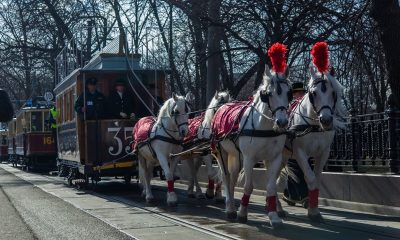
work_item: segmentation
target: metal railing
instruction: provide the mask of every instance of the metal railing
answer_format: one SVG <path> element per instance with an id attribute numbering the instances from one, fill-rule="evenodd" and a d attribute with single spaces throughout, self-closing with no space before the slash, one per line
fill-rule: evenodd
<path id="1" fill-rule="evenodd" d="M 382 113 L 369 114 L 365 115 L 350 116 L 346 129 L 337 131 L 331 149 L 329 160 L 325 167 L 325 171 L 349 171 L 363 173 L 367 172 L 372 173 L 400 173 L 399 165 L 400 149 L 400 110 L 390 109 Z"/>

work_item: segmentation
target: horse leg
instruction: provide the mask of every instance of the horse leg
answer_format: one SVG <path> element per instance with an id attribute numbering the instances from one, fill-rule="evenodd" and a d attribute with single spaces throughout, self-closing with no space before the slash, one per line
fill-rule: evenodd
<path id="1" fill-rule="evenodd" d="M 225 150 L 221 149 L 220 148 L 218 156 L 219 155 L 217 159 L 222 172 L 222 178 L 225 190 L 225 196 L 226 194 L 225 203 L 225 211 L 228 219 L 236 219 L 237 216 L 236 211 L 231 209 L 232 207 L 232 202 L 234 202 L 234 199 L 232 199 L 231 188 L 231 179 L 229 170 L 227 166 L 228 162 L 228 158 L 229 156 Z"/>
<path id="2" fill-rule="evenodd" d="M 187 159 L 186 162 L 190 172 L 188 187 L 187 194 L 189 198 L 193 198 L 195 197 L 193 189 L 194 189 L 194 177 L 196 173 L 195 170 L 194 164 L 194 160 L 192 159 Z"/>
<path id="3" fill-rule="evenodd" d="M 323 222 L 323 218 L 320 212 L 318 207 L 319 189 L 319 185 L 321 180 L 322 172 L 324 166 L 329 156 L 329 150 L 323 153 L 315 162 L 314 169 L 315 179 L 316 183 L 315 184 L 315 188 L 309 191 L 308 217 L 313 221 L 316 222 Z"/>
<path id="4" fill-rule="evenodd" d="M 277 181 L 277 186 L 278 188 L 283 186 L 284 188 L 282 192 L 283 192 L 285 188 L 287 188 L 288 181 L 288 177 L 284 172 L 285 167 L 287 164 L 287 160 L 283 160 L 279 173 L 279 175 Z M 289 214 L 283 209 L 283 208 L 280 200 L 277 194 L 277 212 L 279 217 L 284 218 Z"/>
<path id="5" fill-rule="evenodd" d="M 214 198 L 214 178 L 215 180 L 214 174 L 215 176 L 212 166 L 212 156 L 210 155 L 208 155 L 203 157 L 203 162 L 205 163 L 207 170 L 208 180 L 208 184 L 206 192 L 206 196 L 209 200 L 210 199 Z"/>
<path id="6" fill-rule="evenodd" d="M 159 154 L 158 159 L 162 168 L 164 172 L 166 177 L 168 190 L 167 191 L 167 205 L 170 206 L 176 206 L 177 204 L 177 196 L 174 190 L 174 180 L 173 173 L 174 165 L 176 161 L 171 162 L 171 169 L 169 166 L 168 162 L 168 158 L 163 154 Z"/>
<path id="7" fill-rule="evenodd" d="M 238 213 L 238 218 L 239 222 L 243 222 L 243 223 L 247 222 L 248 208 L 249 200 L 253 190 L 253 181 L 252 177 L 253 171 L 253 167 L 254 165 L 250 158 L 246 157 L 243 158 L 244 168 L 244 175 L 245 179 L 243 195 L 241 201 L 241 202 Z"/>
<path id="8" fill-rule="evenodd" d="M 142 174 L 141 174 L 144 187 L 142 194 L 143 195 L 145 196 L 146 202 L 150 203 L 151 202 L 154 200 L 154 197 L 151 190 L 151 177 L 152 171 L 149 171 L 149 167 L 147 162 L 144 157 L 140 156 L 139 157 L 139 164 L 140 170 Z"/>
<path id="9" fill-rule="evenodd" d="M 277 212 L 277 186 L 276 184 L 280 169 L 281 169 L 282 155 L 278 154 L 275 158 L 272 158 L 268 165 L 266 161 L 266 166 L 268 166 L 267 173 L 267 195 L 266 200 L 267 206 L 268 216 L 270 220 L 270 225 L 274 228 L 280 227 L 283 223 L 282 219 L 279 216 Z"/>
<path id="10" fill-rule="evenodd" d="M 194 175 L 194 184 L 196 188 L 196 191 L 195 195 L 197 199 L 204 199 L 205 197 L 203 193 L 200 185 L 198 179 L 198 173 L 200 168 L 202 164 L 202 157 L 197 157 L 199 158 L 195 158 L 194 165 L 194 170 L 195 168 Z"/>
<path id="11" fill-rule="evenodd" d="M 232 219 L 236 219 L 237 218 L 237 214 L 235 205 L 234 192 L 236 184 L 240 170 L 240 160 L 238 154 L 234 153 L 236 154 L 228 155 L 228 167 L 230 175 L 229 176 L 230 180 L 229 191 L 229 199 L 227 199 L 227 210 L 228 218 Z M 227 196 L 228 198 L 228 193 Z"/>

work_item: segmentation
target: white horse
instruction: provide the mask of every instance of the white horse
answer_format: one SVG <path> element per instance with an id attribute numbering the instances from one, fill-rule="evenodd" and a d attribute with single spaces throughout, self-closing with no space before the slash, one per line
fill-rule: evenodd
<path id="1" fill-rule="evenodd" d="M 223 180 L 226 193 L 226 214 L 229 219 L 236 218 L 237 214 L 234 202 L 234 191 L 241 165 L 240 155 L 243 159 L 244 175 L 245 178 L 244 191 L 238 216 L 240 221 L 247 221 L 247 210 L 250 196 L 253 190 L 253 168 L 256 163 L 263 160 L 268 167 L 267 171 L 268 179 L 266 185 L 268 206 L 270 223 L 274 227 L 283 223 L 276 211 L 277 192 L 276 187 L 276 182 L 280 169 L 282 161 L 282 152 L 286 138 L 285 132 L 288 123 L 287 110 L 291 90 L 289 86 L 288 75 L 288 67 L 284 73 L 279 73 L 271 72 L 267 66 L 263 79 L 263 83 L 259 88 L 254 96 L 254 100 L 244 113 L 240 121 L 238 135 L 236 139 L 231 139 L 225 138 L 219 143 L 219 147 L 215 153 L 222 171 Z"/>
<path id="2" fill-rule="evenodd" d="M 223 201 L 223 197 L 221 191 L 221 182 L 220 175 L 212 166 L 212 162 L 213 158 L 211 154 L 208 155 L 191 159 L 185 161 L 188 165 L 191 172 L 188 188 L 188 197 L 204 198 L 204 195 L 199 184 L 197 176 L 200 167 L 203 162 L 205 163 L 207 169 L 208 181 L 208 187 L 206 191 L 206 197 L 211 199 L 215 197 L 216 202 Z M 223 91 L 221 92 L 216 92 L 209 105 L 208 106 L 204 116 L 204 119 L 198 129 L 197 134 L 197 139 L 201 140 L 210 141 L 212 132 L 211 131 L 211 126 L 214 115 L 220 105 L 232 101 L 228 91 Z M 215 193 L 214 191 L 214 183 L 216 183 Z M 194 194 L 194 186 L 196 186 L 196 191 Z"/>
<path id="3" fill-rule="evenodd" d="M 332 142 L 335 134 L 334 128 L 344 128 L 344 123 L 338 119 L 347 116 L 347 111 L 342 100 L 343 86 L 339 83 L 335 77 L 335 72 L 333 68 L 326 72 L 318 72 L 313 65 L 310 66 L 311 78 L 308 84 L 309 91 L 303 98 L 298 105 L 293 111 L 290 123 L 290 129 L 296 132 L 297 136 L 292 141 L 288 141 L 287 146 L 291 151 L 285 150 L 284 157 L 284 163 L 290 158 L 296 159 L 305 176 L 309 191 L 309 195 L 308 217 L 313 221 L 324 221 L 318 208 L 318 199 L 322 170 L 328 159 Z M 314 170 L 311 169 L 309 162 L 310 157 L 315 160 Z M 282 211 L 280 203 L 278 207 Z"/>
<path id="4" fill-rule="evenodd" d="M 177 204 L 177 196 L 174 191 L 174 183 L 173 174 L 177 164 L 177 160 L 170 160 L 169 155 L 172 153 L 177 153 L 182 151 L 181 142 L 188 132 L 188 114 L 191 110 L 187 101 L 189 96 L 184 97 L 173 94 L 173 97 L 167 100 L 160 109 L 157 120 L 152 129 L 150 135 L 150 143 L 139 148 L 137 153 L 139 162 L 140 172 L 141 179 L 144 187 L 143 192 L 147 202 L 151 202 L 154 198 L 152 193 L 150 181 L 151 181 L 154 166 L 160 164 L 165 174 L 168 184 L 167 201 L 168 205 L 172 206 Z"/>

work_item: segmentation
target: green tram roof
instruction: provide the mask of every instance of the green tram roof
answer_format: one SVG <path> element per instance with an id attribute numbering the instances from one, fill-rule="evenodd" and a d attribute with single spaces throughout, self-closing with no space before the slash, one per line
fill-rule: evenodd
<path id="1" fill-rule="evenodd" d="M 107 53 L 98 53 L 82 68 L 78 68 L 73 71 L 60 82 L 55 88 L 55 92 L 61 91 L 72 84 L 75 80 L 76 76 L 85 73 L 94 74 L 117 73 L 127 73 L 131 72 L 131 69 L 136 73 L 145 75 L 157 72 L 157 73 L 170 74 L 171 70 L 159 69 L 143 69 L 140 65 L 141 55 L 130 55 L 128 58 L 125 54 Z"/>

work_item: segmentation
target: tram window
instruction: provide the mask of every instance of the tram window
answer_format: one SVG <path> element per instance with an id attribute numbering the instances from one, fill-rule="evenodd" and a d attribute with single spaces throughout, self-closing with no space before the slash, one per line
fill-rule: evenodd
<path id="1" fill-rule="evenodd" d="M 50 125 L 49 121 L 50 117 L 50 112 L 43 112 L 45 124 L 44 125 L 44 131 L 50 131 Z"/>
<path id="2" fill-rule="evenodd" d="M 7 136 L 3 135 L 2 138 L 1 144 L 4 145 L 8 144 L 7 143 Z"/>
<path id="3" fill-rule="evenodd" d="M 43 127 L 42 125 L 43 121 L 42 117 L 42 112 L 32 112 L 31 115 L 31 130 L 32 132 L 36 132 L 43 131 Z"/>

